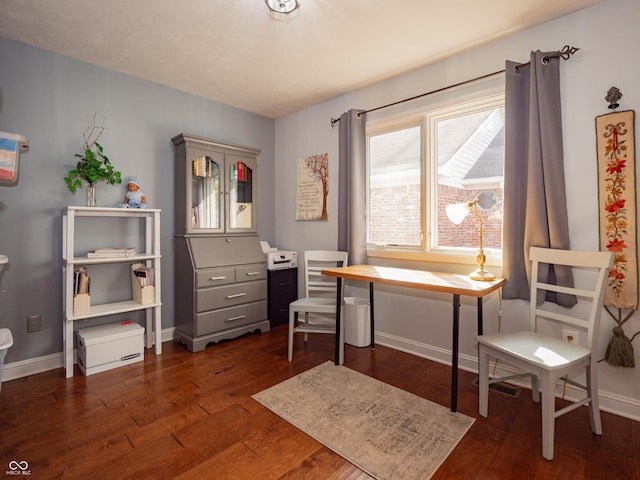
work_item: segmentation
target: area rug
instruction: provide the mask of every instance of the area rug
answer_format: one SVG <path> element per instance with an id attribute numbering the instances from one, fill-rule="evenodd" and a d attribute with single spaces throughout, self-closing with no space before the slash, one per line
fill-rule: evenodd
<path id="1" fill-rule="evenodd" d="M 460 413 L 454 413 L 447 408 L 342 366 L 337 366 L 329 361 L 256 394 L 253 398 L 292 424 L 370 475 L 380 480 L 401 480 L 428 479 L 438 468 L 473 424 L 474 419 Z"/>

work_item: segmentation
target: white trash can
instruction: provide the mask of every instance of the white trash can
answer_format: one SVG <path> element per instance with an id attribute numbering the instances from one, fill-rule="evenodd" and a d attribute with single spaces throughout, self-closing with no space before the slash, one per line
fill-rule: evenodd
<path id="1" fill-rule="evenodd" d="M 370 303 L 368 299 L 357 297 L 344 297 L 344 315 L 345 343 L 358 347 L 365 347 L 370 345 Z"/>

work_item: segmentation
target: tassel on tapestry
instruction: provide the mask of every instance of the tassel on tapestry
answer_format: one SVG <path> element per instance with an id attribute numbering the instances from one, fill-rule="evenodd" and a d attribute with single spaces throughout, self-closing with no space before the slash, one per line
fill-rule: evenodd
<path id="1" fill-rule="evenodd" d="M 605 360 L 611 365 L 625 367 L 636 367 L 633 347 L 622 326 L 638 308 L 638 277 L 636 233 L 635 145 L 634 132 L 635 113 L 631 110 L 610 113 L 596 117 L 597 154 L 598 164 L 600 241 L 602 249 L 614 252 L 614 259 L 610 271 L 604 301 L 605 308 L 617 324 L 613 329 L 613 335 L 606 349 Z M 615 110 L 622 95 L 617 88 L 611 87 L 605 99 L 610 103 L 609 108 Z M 610 310 L 610 306 L 618 308 L 616 315 Z M 627 314 L 623 317 L 623 310 L 627 310 Z"/>

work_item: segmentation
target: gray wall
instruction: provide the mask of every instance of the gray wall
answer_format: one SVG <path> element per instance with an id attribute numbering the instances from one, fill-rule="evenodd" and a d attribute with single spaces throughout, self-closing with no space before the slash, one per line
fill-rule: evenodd
<path id="1" fill-rule="evenodd" d="M 259 213 L 258 228 L 261 239 L 275 243 L 274 121 L 270 119 L 143 80 L 0 38 L 0 131 L 26 135 L 31 149 L 21 156 L 19 184 L 12 187 L 0 187 L 0 252 L 10 258 L 9 268 L 0 273 L 0 327 L 10 327 L 14 337 L 14 346 L 8 351 L 5 364 L 58 353 L 62 351 L 61 210 L 68 205 L 84 205 L 84 189 L 73 195 L 66 190 L 63 178 L 76 161 L 73 155 L 82 149 L 82 133 L 92 122 L 94 114 L 108 127 L 100 141 L 113 164 L 125 176 L 138 175 L 150 207 L 162 209 L 162 328 L 174 326 L 173 249 L 173 148 L 170 138 L 183 132 L 260 149 L 258 195 Z M 115 206 L 124 199 L 125 185 L 110 186 L 103 183 L 98 185 L 98 206 Z M 26 334 L 26 317 L 33 314 L 42 314 L 42 331 Z M 140 312 L 128 317 L 142 320 Z"/>

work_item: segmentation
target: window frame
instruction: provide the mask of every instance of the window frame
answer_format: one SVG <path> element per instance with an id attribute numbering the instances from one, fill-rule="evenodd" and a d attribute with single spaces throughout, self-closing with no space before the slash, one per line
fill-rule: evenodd
<path id="1" fill-rule="evenodd" d="M 421 238 L 419 246 L 401 245 L 387 245 L 366 243 L 367 256 L 401 261 L 440 262 L 476 265 L 477 249 L 461 247 L 439 247 L 435 245 L 437 237 L 437 221 L 436 210 L 428 206 L 436 204 L 438 181 L 437 175 L 436 144 L 430 140 L 435 136 L 435 128 L 437 121 L 492 108 L 504 107 L 504 84 L 501 76 L 502 84 L 496 86 L 476 85 L 466 94 L 446 94 L 436 99 L 431 99 L 413 107 L 398 110 L 386 115 L 377 115 L 367 119 L 366 135 L 367 149 L 366 181 L 367 203 L 367 240 L 369 236 L 369 203 L 370 181 L 369 138 L 373 135 L 378 135 L 416 126 L 421 127 L 420 142 L 421 167 L 420 178 Z M 485 248 L 486 265 L 502 267 L 502 249 Z M 464 221 L 474 221 L 472 218 Z"/>

